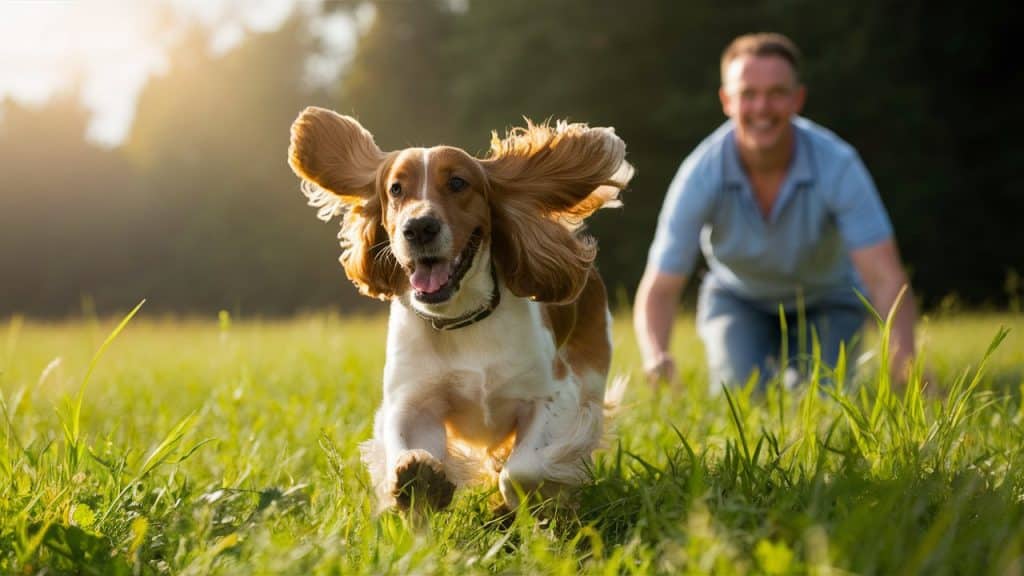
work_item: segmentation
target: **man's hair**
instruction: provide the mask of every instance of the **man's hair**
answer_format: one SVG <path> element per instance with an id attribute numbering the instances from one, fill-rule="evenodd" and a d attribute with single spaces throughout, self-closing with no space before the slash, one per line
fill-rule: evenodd
<path id="1" fill-rule="evenodd" d="M 794 78 L 799 78 L 799 72 L 800 52 L 794 42 L 784 35 L 777 33 L 755 33 L 740 36 L 733 40 L 725 49 L 721 58 L 721 83 L 725 84 L 727 69 L 731 62 L 740 56 L 775 56 L 780 57 L 789 62 L 794 72 Z"/>

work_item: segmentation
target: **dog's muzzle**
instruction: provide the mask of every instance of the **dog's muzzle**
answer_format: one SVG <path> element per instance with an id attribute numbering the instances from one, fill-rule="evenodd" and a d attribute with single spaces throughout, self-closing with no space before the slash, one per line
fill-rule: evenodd
<path id="1" fill-rule="evenodd" d="M 414 297 L 421 302 L 434 304 L 444 302 L 451 298 L 458 290 L 462 280 L 471 267 L 482 240 L 482 230 L 476 229 L 470 237 L 462 251 L 453 259 L 434 257 L 417 257 L 408 268 L 410 282 L 414 291 Z M 410 234 L 415 234 L 419 231 L 410 231 Z"/>

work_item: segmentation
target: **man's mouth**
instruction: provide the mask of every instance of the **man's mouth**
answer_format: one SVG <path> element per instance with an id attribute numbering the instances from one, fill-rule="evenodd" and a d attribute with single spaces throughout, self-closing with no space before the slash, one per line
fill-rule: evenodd
<path id="1" fill-rule="evenodd" d="M 407 269 L 416 300 L 426 303 L 439 303 L 447 301 L 458 291 L 461 281 L 472 265 L 473 260 L 480 245 L 483 232 L 478 228 L 472 234 L 461 253 L 453 259 L 430 257 L 417 258 Z"/>
<path id="2" fill-rule="evenodd" d="M 761 119 L 747 122 L 747 127 L 749 131 L 757 133 L 769 133 L 773 131 L 778 123 L 774 120 L 770 120 Z"/>

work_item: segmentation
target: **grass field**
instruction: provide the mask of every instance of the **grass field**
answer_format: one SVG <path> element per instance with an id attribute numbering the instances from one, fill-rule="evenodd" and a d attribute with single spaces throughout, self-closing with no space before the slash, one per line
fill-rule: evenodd
<path id="1" fill-rule="evenodd" d="M 44 324 L 11 319 L 0 332 L 0 573 L 160 574 L 547 573 L 735 573 L 1024 574 L 1024 434 L 1021 390 L 1024 385 L 1024 316 L 961 316 L 926 319 L 918 328 L 926 361 L 946 399 L 891 394 L 870 360 L 841 395 L 819 390 L 815 381 L 800 391 L 708 395 L 702 353 L 691 323 L 682 319 L 676 333 L 684 386 L 652 392 L 638 377 L 638 357 L 626 317 L 617 319 L 615 372 L 633 375 L 626 403 L 617 420 L 617 432 L 593 468 L 594 481 L 580 491 L 576 508 L 523 508 L 513 519 L 494 517 L 495 492 L 484 488 L 462 491 L 451 509 L 418 522 L 393 514 L 377 515 L 356 445 L 370 435 L 372 414 L 379 400 L 385 327 L 383 320 L 311 316 L 289 321 L 169 320 L 147 317 L 144 307 L 111 342 L 119 319 Z M 1011 331 L 984 362 L 1003 326 Z"/>

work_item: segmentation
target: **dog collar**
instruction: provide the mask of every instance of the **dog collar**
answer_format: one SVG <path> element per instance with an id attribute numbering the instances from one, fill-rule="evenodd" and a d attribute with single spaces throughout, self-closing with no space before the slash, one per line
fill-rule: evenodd
<path id="1" fill-rule="evenodd" d="M 487 318 L 496 308 L 500 302 L 500 289 L 496 269 L 492 259 L 490 265 L 493 287 L 490 300 L 481 308 L 459 317 L 447 318 L 424 313 L 413 306 L 409 306 L 417 316 L 429 322 L 434 329 L 440 331 L 449 331 L 468 326 Z"/>

